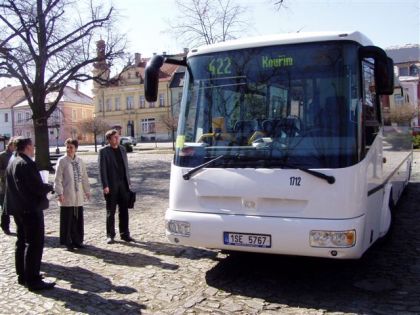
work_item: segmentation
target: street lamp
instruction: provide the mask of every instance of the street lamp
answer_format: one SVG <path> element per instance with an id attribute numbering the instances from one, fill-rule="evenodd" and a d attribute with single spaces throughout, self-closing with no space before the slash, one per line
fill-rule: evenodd
<path id="1" fill-rule="evenodd" d="M 56 125 L 56 132 L 57 130 L 56 139 L 56 154 L 60 154 L 60 151 L 58 142 L 59 138 L 60 126 L 58 125 Z"/>

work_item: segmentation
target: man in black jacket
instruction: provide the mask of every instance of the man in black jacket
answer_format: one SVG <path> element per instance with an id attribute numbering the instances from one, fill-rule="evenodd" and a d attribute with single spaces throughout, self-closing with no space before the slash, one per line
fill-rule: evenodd
<path id="1" fill-rule="evenodd" d="M 5 199 L 4 204 L 5 212 L 9 215 L 13 215 L 17 229 L 17 236 L 15 256 L 15 265 L 19 284 L 27 286 L 29 290 L 33 291 L 53 288 L 56 283 L 48 283 L 43 281 L 40 272 L 41 263 L 44 244 L 44 219 L 43 210 L 48 208 L 49 204 L 48 200 L 46 196 L 52 189 L 51 185 L 43 183 L 35 162 L 30 158 L 34 158 L 34 147 L 30 138 L 16 137 L 15 142 L 17 153 L 16 157 L 7 168 L 6 173 Z"/>
<path id="2" fill-rule="evenodd" d="M 107 218 L 106 222 L 107 244 L 113 244 L 115 235 L 115 215 L 117 204 L 119 209 L 119 230 L 121 239 L 127 242 L 131 242 L 135 240 L 130 236 L 129 227 L 128 202 L 128 198 L 130 183 L 127 155 L 125 148 L 119 144 L 119 135 L 117 130 L 109 130 L 105 135 L 109 145 L 99 150 L 99 164 L 100 178 L 102 183 L 104 196 L 106 201 Z"/>
<path id="3" fill-rule="evenodd" d="M 10 216 L 5 213 L 3 207 L 5 188 L 5 177 L 6 169 L 13 154 L 15 150 L 14 137 L 10 138 L 5 151 L 0 153 L 0 201 L 2 209 L 1 218 L 1 222 L 0 224 L 1 228 L 6 235 L 11 235 L 10 228 Z"/>

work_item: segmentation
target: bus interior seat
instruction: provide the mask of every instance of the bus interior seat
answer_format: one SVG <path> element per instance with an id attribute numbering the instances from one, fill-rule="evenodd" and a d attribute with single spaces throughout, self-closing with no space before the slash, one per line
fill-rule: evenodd
<path id="1" fill-rule="evenodd" d="M 324 128 L 331 132 L 338 132 L 343 118 L 348 117 L 342 115 L 346 110 L 346 102 L 345 97 L 341 96 L 335 96 L 333 97 L 326 97 L 325 105 L 321 113 L 322 116 L 320 120 L 321 124 L 320 128 Z"/>

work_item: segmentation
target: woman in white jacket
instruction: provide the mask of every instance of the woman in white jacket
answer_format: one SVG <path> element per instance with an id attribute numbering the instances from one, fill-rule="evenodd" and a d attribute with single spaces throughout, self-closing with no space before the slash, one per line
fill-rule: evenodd
<path id="1" fill-rule="evenodd" d="M 76 156 L 78 145 L 78 141 L 70 138 L 65 141 L 66 149 L 66 155 L 58 159 L 54 184 L 54 188 L 57 195 L 60 208 L 60 244 L 66 246 L 68 251 L 72 251 L 76 248 L 83 248 L 84 229 L 83 214 L 83 208 L 84 200 L 90 198 L 90 187 L 87 173 L 85 165 L 82 159 Z"/>

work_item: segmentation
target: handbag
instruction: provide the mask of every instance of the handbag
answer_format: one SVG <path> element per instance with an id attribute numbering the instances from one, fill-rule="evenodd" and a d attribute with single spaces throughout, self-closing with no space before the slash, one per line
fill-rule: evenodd
<path id="1" fill-rule="evenodd" d="M 128 208 L 130 209 L 134 208 L 134 206 L 136 199 L 136 193 L 130 190 L 129 189 L 128 196 Z"/>

